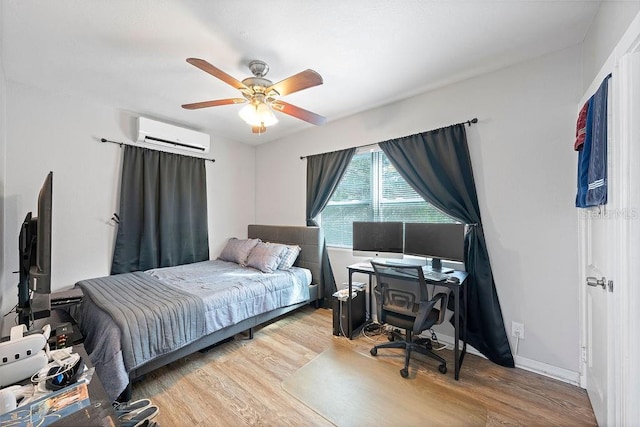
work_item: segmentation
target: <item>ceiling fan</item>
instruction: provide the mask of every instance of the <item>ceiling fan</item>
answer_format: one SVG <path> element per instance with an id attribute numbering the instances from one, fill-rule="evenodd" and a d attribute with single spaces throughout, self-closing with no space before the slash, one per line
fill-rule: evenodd
<path id="1" fill-rule="evenodd" d="M 270 68 L 264 61 L 254 60 L 249 63 L 249 68 L 254 76 L 240 81 L 204 60 L 196 58 L 187 58 L 187 62 L 208 73 L 239 90 L 245 98 L 231 98 L 199 102 L 181 105 L 186 109 L 198 109 L 223 105 L 249 103 L 239 113 L 242 119 L 252 126 L 253 133 L 264 133 L 267 127 L 274 124 L 278 121 L 272 111 L 275 110 L 315 125 L 323 125 L 327 118 L 285 102 L 278 98 L 292 93 L 322 84 L 323 80 L 320 74 L 310 69 L 303 71 L 274 84 L 265 77 Z"/>

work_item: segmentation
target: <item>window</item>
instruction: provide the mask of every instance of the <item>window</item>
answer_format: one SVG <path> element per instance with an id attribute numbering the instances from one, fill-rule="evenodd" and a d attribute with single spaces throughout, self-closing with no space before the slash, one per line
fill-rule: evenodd
<path id="1" fill-rule="evenodd" d="M 354 155 L 343 177 L 331 199 L 321 214 L 320 223 L 324 231 L 327 244 L 333 246 L 352 247 L 352 222 L 357 221 L 389 221 L 455 223 L 454 219 L 443 213 L 421 198 L 399 174 L 382 151 L 376 151 Z"/>

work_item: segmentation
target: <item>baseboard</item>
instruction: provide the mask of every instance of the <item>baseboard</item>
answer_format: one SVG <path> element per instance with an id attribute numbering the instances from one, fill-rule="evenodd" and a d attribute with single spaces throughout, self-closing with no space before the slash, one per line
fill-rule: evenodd
<path id="1" fill-rule="evenodd" d="M 580 376 L 578 372 L 573 371 L 557 367 L 541 362 L 519 356 L 515 356 L 515 363 L 516 367 L 522 369 L 580 387 Z M 443 334 L 438 334 L 438 340 L 442 343 L 447 345 L 447 348 L 453 349 L 454 338 Z M 467 352 L 481 357 L 486 359 L 487 358 L 469 344 L 467 347 Z M 464 361 L 461 370 L 461 375 L 463 375 L 464 369 Z"/>
<path id="2" fill-rule="evenodd" d="M 541 362 L 519 356 L 515 356 L 515 361 L 516 367 L 536 373 L 571 384 L 572 385 L 580 387 L 580 376 L 578 372 L 573 371 L 551 365 Z"/>

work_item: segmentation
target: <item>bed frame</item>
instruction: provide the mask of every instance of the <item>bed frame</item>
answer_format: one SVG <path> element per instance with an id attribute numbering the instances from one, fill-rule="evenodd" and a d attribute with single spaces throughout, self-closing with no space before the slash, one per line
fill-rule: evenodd
<path id="1" fill-rule="evenodd" d="M 320 275 L 321 263 L 322 245 L 324 241 L 322 230 L 318 227 L 294 226 L 248 225 L 248 238 L 259 238 L 266 242 L 295 244 L 301 247 L 301 252 L 298 259 L 294 265 L 309 269 L 312 274 L 312 282 L 310 286 L 310 299 L 294 305 L 270 311 L 229 326 L 199 339 L 171 353 L 158 357 L 129 372 L 130 386 L 124 392 L 122 398 L 128 400 L 126 395 L 130 393 L 131 382 L 136 379 L 154 370 L 201 350 L 205 349 L 245 331 L 249 331 L 250 336 L 252 336 L 252 328 L 311 303 L 318 307 L 324 293 Z"/>

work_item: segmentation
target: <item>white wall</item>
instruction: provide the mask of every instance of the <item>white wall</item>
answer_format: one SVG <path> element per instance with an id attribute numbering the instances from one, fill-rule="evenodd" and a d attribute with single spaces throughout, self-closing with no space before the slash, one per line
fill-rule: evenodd
<path id="1" fill-rule="evenodd" d="M 587 90 L 592 81 L 609 56 L 632 21 L 640 10 L 640 1 L 636 0 L 627 0 L 623 1 L 602 1 L 595 17 L 584 40 L 583 47 L 583 90 Z"/>
<path id="2" fill-rule="evenodd" d="M 480 206 L 497 288 L 507 331 L 510 332 L 512 320 L 525 323 L 525 340 L 520 342 L 518 356 L 575 373 L 579 370 L 578 286 L 577 269 L 577 225 L 574 205 L 577 159 L 572 149 L 578 100 L 581 94 L 580 70 L 581 66 L 580 47 L 576 46 L 529 62 L 494 72 L 403 101 L 348 118 L 256 148 L 256 222 L 271 224 L 304 224 L 306 163 L 298 157 L 381 141 L 432 129 L 478 117 L 479 123 L 467 129 L 468 138 Z M 346 265 L 356 261 L 348 251 L 332 249 L 330 255 L 338 283 L 347 281 Z M 443 333 L 452 333 L 447 325 Z"/>
<path id="3" fill-rule="evenodd" d="M 111 215 L 118 210 L 118 202 L 121 150 L 117 145 L 98 143 L 100 137 L 118 141 L 132 140 L 131 115 L 113 108 L 93 104 L 82 99 L 55 94 L 13 82 L 7 82 L 6 107 L 6 179 L 4 197 L 5 229 L 2 237 L 7 267 L 3 273 L 2 314 L 6 313 L 17 301 L 17 277 L 9 272 L 18 268 L 17 247 L 18 229 L 27 211 L 35 211 L 38 192 L 48 171 L 54 171 L 53 189 L 52 286 L 53 290 L 71 287 L 80 279 L 109 274 L 116 227 L 110 222 Z M 246 224 L 254 221 L 254 148 L 212 137 L 212 157 L 216 158 L 216 163 L 206 162 L 209 209 L 209 234 L 211 254 L 214 258 L 230 235 L 246 235 Z M 13 321 L 6 321 L 5 330 Z"/>
<path id="4" fill-rule="evenodd" d="M 247 238 L 247 225 L 255 223 L 255 150 L 253 146 L 237 143 L 221 143 L 212 138 L 213 152 L 216 162 L 208 167 L 207 173 L 209 226 L 210 254 L 211 258 L 217 257 L 230 237 Z"/>

